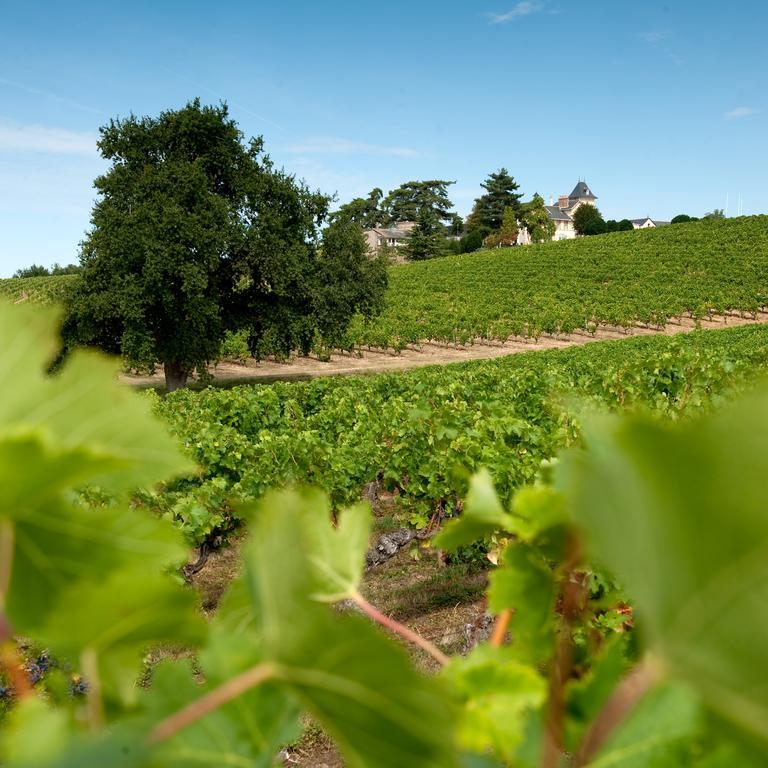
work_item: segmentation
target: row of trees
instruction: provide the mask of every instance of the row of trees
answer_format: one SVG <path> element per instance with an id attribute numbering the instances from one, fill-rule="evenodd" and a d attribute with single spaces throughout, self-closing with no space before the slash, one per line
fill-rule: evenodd
<path id="1" fill-rule="evenodd" d="M 491 173 L 481 185 L 485 191 L 474 203 L 472 211 L 465 222 L 454 210 L 447 188 L 455 182 L 444 180 L 409 181 L 385 195 L 380 188 L 374 188 L 367 197 L 356 198 L 341 206 L 332 216 L 334 221 L 354 222 L 364 229 L 391 226 L 404 221 L 414 222 L 403 251 L 405 256 L 412 260 L 432 258 L 452 252 L 459 253 L 474 251 L 484 246 L 491 247 L 516 244 L 518 234 L 522 228 L 527 229 L 533 243 L 551 239 L 554 233 L 554 224 L 547 214 L 544 200 L 536 193 L 529 202 L 523 202 L 518 184 L 504 167 L 498 171 Z"/>
<path id="2" fill-rule="evenodd" d="M 78 273 L 82 270 L 79 265 L 71 264 L 63 266 L 55 262 L 50 268 L 40 265 L 33 264 L 29 267 L 20 269 L 15 272 L 13 278 L 24 278 L 74 274 Z"/>

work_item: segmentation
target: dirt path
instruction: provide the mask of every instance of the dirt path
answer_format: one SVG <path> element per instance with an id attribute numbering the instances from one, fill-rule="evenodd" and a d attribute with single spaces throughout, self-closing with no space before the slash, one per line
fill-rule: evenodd
<path id="1" fill-rule="evenodd" d="M 210 372 L 218 383 L 230 385 L 241 383 L 266 383 L 282 380 L 304 380 L 324 376 L 364 374 L 413 369 L 424 366 L 483 359 L 490 359 L 525 352 L 582 345 L 605 340 L 622 339 L 640 335 L 671 335 L 692 330 L 697 326 L 691 318 L 684 317 L 661 328 L 637 325 L 628 329 L 603 325 L 593 334 L 582 331 L 560 336 L 542 336 L 537 342 L 531 339 L 517 338 L 502 342 L 479 341 L 465 346 L 428 342 L 410 346 L 400 353 L 384 350 L 362 350 L 358 352 L 333 354 L 329 361 L 321 361 L 316 356 L 293 357 L 287 362 L 278 362 L 273 360 L 249 361 L 246 365 L 225 361 L 209 368 Z M 699 322 L 700 328 L 713 329 L 763 323 L 768 323 L 768 312 L 759 312 L 755 318 L 736 315 L 716 316 Z M 161 368 L 152 376 L 123 374 L 121 381 L 137 386 L 162 388 L 165 384 Z"/>

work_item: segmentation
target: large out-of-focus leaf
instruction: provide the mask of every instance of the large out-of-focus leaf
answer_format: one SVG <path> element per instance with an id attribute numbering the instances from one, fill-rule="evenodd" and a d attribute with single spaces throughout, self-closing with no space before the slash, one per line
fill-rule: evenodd
<path id="1" fill-rule="evenodd" d="M 359 504 L 340 513 L 337 526 L 333 528 L 330 518 L 330 506 L 325 496 L 314 492 L 308 513 L 304 517 L 301 529 L 311 548 L 310 562 L 317 585 L 311 597 L 324 602 L 336 602 L 353 596 L 357 591 L 362 578 L 366 552 L 369 541 L 371 522 L 371 513 L 369 505 Z"/>
<path id="2" fill-rule="evenodd" d="M 214 710 L 199 721 L 179 732 L 153 750 L 151 768 L 187 768 L 192 765 L 211 768 L 230 765 L 257 768 L 272 768 L 281 746 L 298 736 L 298 710 L 296 702 L 279 685 L 268 683 L 244 693 Z M 144 695 L 148 719 L 155 723 L 180 710 L 224 681 L 209 665 L 204 686 L 196 682 L 188 661 L 164 662 L 153 671 L 151 689 Z"/>
<path id="3" fill-rule="evenodd" d="M 697 698 L 690 689 L 678 685 L 666 685 L 653 690 L 644 697 L 629 715 L 610 736 L 598 755 L 588 764 L 589 768 L 675 768 L 692 764 L 695 752 L 692 748 L 700 733 L 702 722 L 701 708 Z"/>
<path id="4" fill-rule="evenodd" d="M 75 351 L 55 376 L 46 375 L 46 371 L 56 347 L 56 314 L 44 308 L 13 307 L 0 303 L 0 420 L 0 442 L 8 435 L 21 431 L 38 434 L 43 442 L 52 449 L 61 452 L 78 450 L 108 461 L 110 465 L 100 472 L 95 469 L 88 480 L 118 493 L 155 483 L 191 469 L 189 462 L 183 459 L 164 426 L 150 415 L 148 401 L 117 382 L 118 363 L 92 352 Z"/>
<path id="5" fill-rule="evenodd" d="M 667 426 L 639 416 L 596 423 L 587 432 L 588 450 L 571 454 L 561 465 L 558 484 L 567 491 L 576 516 L 588 534 L 586 539 L 596 557 L 613 569 L 633 599 L 651 641 L 672 672 L 688 680 L 712 708 L 742 728 L 768 740 L 768 609 L 768 503 L 765 496 L 768 473 L 768 395 L 754 395 L 708 418 L 678 426 Z"/>
<path id="6" fill-rule="evenodd" d="M 499 530 L 508 530 L 512 524 L 511 516 L 505 512 L 496 494 L 491 476 L 487 469 L 482 469 L 471 479 L 462 516 L 456 520 L 448 522 L 443 529 L 433 540 L 433 546 L 451 551 L 472 543 Z"/>
<path id="7" fill-rule="evenodd" d="M 0 534 L 5 580 L 0 602 L 12 630 L 58 650 L 62 659 L 78 669 L 84 650 L 96 665 L 104 693 L 132 691 L 142 651 L 149 643 L 163 640 L 189 642 L 202 636 L 201 622 L 194 612 L 194 598 L 162 572 L 186 556 L 178 532 L 167 522 L 126 506 L 129 491 L 190 469 L 163 424 L 151 414 L 149 401 L 116 381 L 116 364 L 93 353 L 75 352 L 53 377 L 45 372 L 56 350 L 56 314 L 38 307 L 33 310 L 0 304 Z M 85 504 L 77 493 L 87 485 L 109 493 L 110 502 L 99 506 Z"/>
<path id="8" fill-rule="evenodd" d="M 554 647 L 552 635 L 554 624 L 554 607 L 556 592 L 554 574 L 537 549 L 523 543 L 509 545 L 503 555 L 500 568 L 491 573 L 488 594 L 489 607 L 495 614 L 507 609 L 513 611 L 510 626 L 512 637 L 512 647 L 518 656 L 527 660 L 544 661 L 552 652 Z"/>
<path id="9" fill-rule="evenodd" d="M 3 722 L 3 728 L 0 732 L 0 764 L 7 768 L 89 768 L 93 766 L 108 766 L 112 768 L 148 768 L 146 746 L 143 740 L 143 734 L 130 724 L 122 725 L 88 738 L 70 719 L 66 711 L 53 709 L 37 697 L 26 699 L 18 704 Z"/>
<path id="10" fill-rule="evenodd" d="M 527 714 L 542 707 L 546 698 L 547 682 L 537 670 L 516 660 L 508 648 L 495 648 L 486 645 L 477 647 L 467 658 L 454 658 L 442 673 L 462 702 L 462 711 L 459 726 L 459 741 L 464 748 L 480 753 L 490 749 L 498 756 L 506 760 L 513 760 L 517 749 L 523 740 Z"/>
<path id="11" fill-rule="evenodd" d="M 250 545 L 245 548 L 245 573 L 232 598 L 225 601 L 219 621 L 229 628 L 236 627 L 251 637 L 253 652 L 252 663 L 268 663 L 275 669 L 274 675 L 320 720 L 343 751 L 349 767 L 386 768 L 396 765 L 430 768 L 445 768 L 455 765 L 452 731 L 453 712 L 439 683 L 415 672 L 404 650 L 360 617 L 342 614 L 309 598 L 318 584 L 312 562 L 320 554 L 314 550 L 312 536 L 302 532 L 301 522 L 316 511 L 317 494 L 270 493 L 255 508 Z"/>

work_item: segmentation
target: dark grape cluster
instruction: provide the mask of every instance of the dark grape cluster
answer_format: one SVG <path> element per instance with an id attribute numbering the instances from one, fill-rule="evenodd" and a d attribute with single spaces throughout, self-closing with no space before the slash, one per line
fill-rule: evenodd
<path id="1" fill-rule="evenodd" d="M 85 680 L 84 680 L 78 675 L 73 675 L 70 685 L 70 691 L 72 696 L 75 697 L 82 696 L 86 694 L 88 690 L 88 686 Z"/>
<path id="2" fill-rule="evenodd" d="M 7 700 L 12 697 L 12 689 L 4 685 L 0 685 L 0 701 Z"/>

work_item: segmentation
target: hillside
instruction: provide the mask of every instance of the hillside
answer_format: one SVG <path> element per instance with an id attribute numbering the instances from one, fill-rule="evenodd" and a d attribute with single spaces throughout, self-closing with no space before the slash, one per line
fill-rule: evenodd
<path id="1" fill-rule="evenodd" d="M 638 323 L 657 325 L 686 312 L 699 317 L 734 310 L 754 311 L 768 302 L 768 215 L 673 226 L 457 256 L 391 268 L 386 308 L 382 316 L 368 323 L 359 322 L 351 329 L 351 341 L 356 344 L 398 347 L 424 340 L 467 342 L 474 338 L 502 339 L 593 328 L 598 323 L 628 326 Z"/>
<path id="2" fill-rule="evenodd" d="M 54 276 L 48 276 L 24 278 L 14 278 L 0 279 L 0 299 L 9 299 L 14 303 L 20 303 L 27 302 L 43 304 L 49 304 L 61 301 L 67 289 L 78 276 L 74 275 L 58 275 Z"/>

